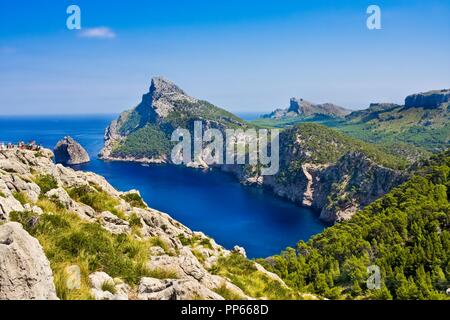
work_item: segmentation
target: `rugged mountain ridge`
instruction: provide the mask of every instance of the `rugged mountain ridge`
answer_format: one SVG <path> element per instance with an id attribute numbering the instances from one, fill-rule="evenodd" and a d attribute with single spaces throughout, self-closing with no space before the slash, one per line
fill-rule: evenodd
<path id="1" fill-rule="evenodd" d="M 319 116 L 340 117 L 344 117 L 350 113 L 350 111 L 344 108 L 337 105 L 331 103 L 317 104 L 307 101 L 302 98 L 296 97 L 290 98 L 290 106 L 286 109 L 278 109 L 271 113 L 263 116 L 263 118 L 268 118 L 279 119 L 287 117 L 310 117 Z"/>
<path id="2" fill-rule="evenodd" d="M 445 150 L 450 144 L 450 124 L 449 89 L 443 89 L 414 94 L 407 96 L 403 105 L 391 103 L 371 103 L 368 109 L 354 111 L 342 118 L 333 118 L 321 116 L 305 117 L 282 117 L 263 118 L 252 121 L 252 124 L 265 127 L 286 128 L 302 123 L 309 122 L 319 123 L 335 129 L 355 138 L 372 143 L 380 144 L 390 151 L 400 156 L 405 155 L 413 162 L 425 156 L 429 156 L 431 152 L 439 152 Z"/>
<path id="3" fill-rule="evenodd" d="M 233 173 L 244 184 L 268 187 L 276 194 L 301 205 L 308 206 L 320 212 L 323 220 L 333 223 L 345 219 L 349 219 L 357 209 L 387 192 L 402 181 L 400 172 L 395 163 L 405 165 L 401 158 L 397 159 L 377 148 L 354 139 L 350 139 L 332 130 L 322 126 L 301 125 L 280 133 L 280 172 L 272 176 L 261 176 L 259 167 L 226 164 L 217 166 L 222 170 Z M 142 101 L 136 108 L 121 114 L 118 120 L 112 122 L 105 132 L 105 146 L 100 155 L 103 159 L 152 163 L 170 163 L 169 155 L 170 151 L 169 134 L 178 127 L 192 129 L 194 120 L 201 120 L 207 128 L 217 128 L 221 130 L 228 128 L 250 129 L 250 125 L 223 110 L 189 96 L 181 89 L 170 81 L 160 78 L 153 78 L 149 93 L 144 95 Z M 318 110 L 316 105 L 294 98 L 291 102 L 291 108 L 309 115 Z M 360 164 L 361 159 L 365 159 L 367 168 L 373 168 L 369 171 L 375 177 L 366 178 L 367 173 L 360 169 L 352 173 L 350 165 L 342 166 L 352 160 L 356 166 Z M 201 158 L 187 165 L 194 167 L 208 167 Z M 355 181 L 365 182 L 360 191 L 349 191 L 350 187 L 355 187 Z M 378 175 L 385 177 L 384 187 L 379 186 Z M 358 154 L 348 158 L 339 159 L 352 152 Z M 374 184 L 369 196 L 363 194 L 371 188 L 370 183 Z M 341 186 L 342 190 L 335 189 L 336 183 Z"/>
<path id="4" fill-rule="evenodd" d="M 113 188 L 104 178 L 93 173 L 77 171 L 52 162 L 53 153 L 46 149 L 36 152 L 27 150 L 11 149 L 0 151 L 0 251 L 4 253 L 0 258 L 15 257 L 0 265 L 0 296 L 4 299 L 44 299 L 56 298 L 55 291 L 61 299 L 211 299 L 237 298 L 252 299 L 252 294 L 273 298 L 269 286 L 291 298 L 302 297 L 288 288 L 280 278 L 244 257 L 245 251 L 237 247 L 232 251 L 227 250 L 202 233 L 192 231 L 166 214 L 148 207 L 139 195 L 138 191 L 120 192 Z M 80 271 L 78 288 L 73 289 L 67 288 L 68 267 Z M 252 285 L 238 287 L 229 279 L 244 280 L 249 275 L 258 282 L 259 289 L 253 289 Z M 228 269 L 229 260 L 234 265 L 245 264 L 248 271 L 247 275 L 237 275 Z"/>

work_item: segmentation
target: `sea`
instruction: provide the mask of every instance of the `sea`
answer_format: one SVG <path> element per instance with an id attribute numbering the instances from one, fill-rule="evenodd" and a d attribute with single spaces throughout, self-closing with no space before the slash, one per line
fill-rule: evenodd
<path id="1" fill-rule="evenodd" d="M 273 195 L 270 191 L 254 187 L 241 185 L 233 175 L 217 170 L 206 171 L 171 165 L 145 165 L 133 163 L 102 161 L 97 156 L 103 144 L 104 130 L 117 115 L 87 115 L 85 116 L 16 116 L 0 117 L 0 142 L 35 141 L 42 146 L 53 149 L 57 142 L 65 136 L 70 135 L 86 149 L 91 158 L 91 162 L 72 167 L 76 170 L 91 171 L 104 176 L 115 188 L 124 191 L 137 188 L 150 207 L 165 212 L 194 231 L 200 231 L 213 238 L 220 244 L 229 249 L 237 245 L 244 247 L 249 258 L 266 257 L 277 254 L 289 246 L 295 246 L 299 240 L 307 241 L 310 237 L 322 231 L 327 226 L 318 219 L 318 213 L 294 204 Z"/>

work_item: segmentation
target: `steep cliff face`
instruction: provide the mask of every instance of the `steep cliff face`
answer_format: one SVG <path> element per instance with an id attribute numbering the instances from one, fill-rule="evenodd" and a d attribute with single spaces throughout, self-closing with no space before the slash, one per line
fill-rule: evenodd
<path id="1" fill-rule="evenodd" d="M 408 175 L 405 170 L 400 169 L 405 164 L 374 146 L 349 138 L 335 131 L 316 124 L 305 124 L 283 131 L 280 136 L 280 172 L 273 176 L 258 176 L 258 171 L 253 168 L 229 170 L 235 173 L 243 183 L 261 185 L 272 189 L 275 194 L 298 204 L 312 208 L 320 213 L 320 218 L 326 222 L 333 223 L 351 218 L 356 211 L 385 194 L 406 180 Z"/>
<path id="2" fill-rule="evenodd" d="M 335 164 L 324 169 L 318 172 L 316 170 L 315 182 L 313 186 L 312 206 L 320 210 L 320 218 L 325 221 L 332 222 L 347 220 L 351 218 L 356 212 L 385 194 L 397 186 L 406 181 L 408 176 L 406 173 L 379 165 L 362 153 L 358 152 L 353 152 L 345 155 Z"/>
<path id="3" fill-rule="evenodd" d="M 278 277 L 243 256 L 246 252 L 238 248 L 231 252 L 200 232 L 194 232 L 166 214 L 148 207 L 137 191 L 121 192 L 113 188 L 104 178 L 93 173 L 77 171 L 52 162 L 53 152 L 44 149 L 38 152 L 12 149 L 0 151 L 0 220 L 7 224 L 0 225 L 0 259 L 6 263 L 0 263 L 0 299 L 56 299 L 55 288 L 59 298 L 68 299 L 185 299 L 216 299 L 233 298 L 250 299 L 253 288 L 236 286 L 228 278 L 238 279 L 244 275 L 234 275 L 226 266 L 230 259 L 246 265 L 252 271 L 247 275 L 292 297 L 301 297 L 286 286 Z M 270 291 L 260 287 L 258 295 L 275 298 Z M 16 223 L 11 221 L 22 223 L 23 229 Z"/>
<path id="4" fill-rule="evenodd" d="M 409 108 L 418 107 L 427 108 L 432 109 L 437 108 L 443 104 L 450 102 L 450 89 L 444 89 L 442 90 L 436 90 L 423 93 L 414 94 L 406 97 L 405 102 L 405 107 Z"/>

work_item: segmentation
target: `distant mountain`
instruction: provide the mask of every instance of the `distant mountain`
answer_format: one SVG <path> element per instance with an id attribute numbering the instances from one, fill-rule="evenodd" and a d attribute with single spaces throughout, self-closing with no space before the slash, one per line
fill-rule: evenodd
<path id="1" fill-rule="evenodd" d="M 386 104 L 372 104 L 368 109 L 360 111 L 353 112 L 345 118 L 345 122 L 338 125 L 343 132 L 371 142 L 380 143 L 393 143 L 402 142 L 431 151 L 438 151 L 443 150 L 450 145 L 450 90 L 436 90 L 423 93 L 413 94 L 406 97 L 404 105 Z"/>
<path id="2" fill-rule="evenodd" d="M 428 152 L 438 152 L 446 149 L 450 144 L 450 89 L 445 89 L 413 94 L 406 97 L 404 105 L 389 103 L 372 103 L 367 109 L 354 111 L 344 117 L 334 117 L 316 115 L 299 117 L 296 113 L 287 110 L 278 110 L 271 114 L 251 122 L 255 125 L 266 127 L 286 128 L 305 122 L 315 122 L 334 128 L 348 135 L 368 142 L 381 144 L 392 152 L 405 156 L 411 160 L 416 160 Z M 308 103 L 303 103 L 307 110 L 311 110 Z M 296 110 L 294 102 L 292 110 Z M 306 113 L 311 115 L 311 111 Z"/>
<path id="3" fill-rule="evenodd" d="M 285 109 L 278 109 L 271 113 L 263 116 L 263 118 L 270 118 L 277 119 L 293 117 L 308 117 L 319 116 L 342 117 L 347 115 L 351 112 L 344 108 L 331 103 L 317 104 L 307 101 L 301 98 L 294 98 L 296 97 L 290 99 L 290 104 L 289 108 Z"/>

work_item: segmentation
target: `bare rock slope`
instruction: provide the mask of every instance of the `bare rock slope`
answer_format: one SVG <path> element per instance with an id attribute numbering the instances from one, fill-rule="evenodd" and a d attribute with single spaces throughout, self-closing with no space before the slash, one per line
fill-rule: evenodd
<path id="1" fill-rule="evenodd" d="M 105 273 L 101 264 L 89 264 L 89 274 L 85 275 L 90 287 L 90 296 L 96 299 L 222 299 L 232 297 L 252 300 L 251 292 L 235 285 L 225 273 L 215 272 L 220 261 L 237 255 L 219 245 L 212 239 L 200 232 L 194 232 L 166 214 L 150 208 L 140 198 L 138 191 L 121 192 L 113 188 L 104 178 L 93 173 L 77 171 L 52 162 L 52 152 L 45 149 L 37 153 L 26 150 L 0 150 L 0 224 L 0 281 L 0 299 L 57 299 L 51 268 L 43 252 L 54 253 L 48 257 L 54 268 L 65 261 L 54 260 L 56 250 L 84 250 L 83 245 L 97 246 L 84 240 L 69 242 L 70 237 L 50 243 L 56 234 L 50 230 L 66 223 L 74 223 L 76 239 L 80 237 L 79 231 L 97 225 L 93 230 L 103 237 L 103 241 L 117 241 L 121 246 L 129 238 L 131 247 L 124 252 L 128 252 L 149 246 L 143 253 L 147 259 L 139 270 L 143 276 L 133 283 L 122 277 Z M 275 286 L 289 290 L 281 279 L 274 279 L 272 274 L 240 255 L 239 261 L 252 265 L 252 270 L 266 282 L 272 281 Z M 88 190 L 92 194 L 102 195 L 106 203 L 114 204 L 109 211 L 100 210 L 98 203 L 87 204 L 83 194 L 75 198 L 73 190 Z M 44 252 L 38 240 L 29 235 L 39 227 L 38 239 L 45 239 Z M 59 281 L 57 294 L 61 298 L 67 298 L 67 292 L 60 287 L 66 283 Z M 123 257 L 118 253 L 113 256 L 118 259 Z M 10 220 L 16 220 L 22 223 L 24 228 L 19 224 Z M 61 271 L 53 268 L 53 273 Z M 98 228 L 105 230 L 99 233 Z"/>

